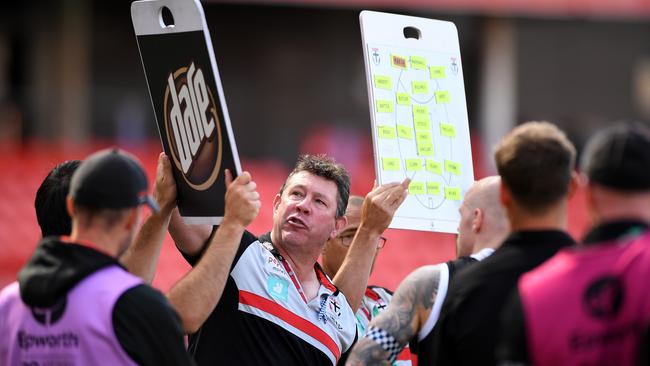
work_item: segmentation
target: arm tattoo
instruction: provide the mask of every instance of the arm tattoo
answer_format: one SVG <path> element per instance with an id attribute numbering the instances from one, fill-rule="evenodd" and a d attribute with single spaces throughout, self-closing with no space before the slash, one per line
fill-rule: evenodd
<path id="1" fill-rule="evenodd" d="M 400 285 L 391 300 L 386 310 L 373 319 L 370 325 L 385 330 L 398 341 L 402 349 L 415 336 L 426 319 L 420 319 L 421 314 L 429 314 L 436 299 L 440 276 L 437 266 L 424 266 L 411 273 Z M 389 353 L 374 341 L 364 337 L 354 347 L 347 364 L 352 365 L 388 363 Z"/>

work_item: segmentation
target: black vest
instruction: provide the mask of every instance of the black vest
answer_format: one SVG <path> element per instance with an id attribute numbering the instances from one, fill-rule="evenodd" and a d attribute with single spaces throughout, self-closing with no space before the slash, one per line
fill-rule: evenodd
<path id="1" fill-rule="evenodd" d="M 432 365 L 434 358 L 434 333 L 436 326 L 434 326 L 432 330 L 419 342 L 416 335 L 409 343 L 411 354 L 417 356 L 418 365 Z M 445 263 L 447 265 L 449 273 L 449 283 L 451 283 L 452 278 L 463 268 L 474 263 L 478 262 L 476 259 L 469 256 L 465 256 Z"/>

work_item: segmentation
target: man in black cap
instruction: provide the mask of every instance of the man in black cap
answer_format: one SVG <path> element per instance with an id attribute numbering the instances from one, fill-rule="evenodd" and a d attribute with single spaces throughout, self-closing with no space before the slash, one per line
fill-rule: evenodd
<path id="1" fill-rule="evenodd" d="M 628 122 L 616 124 L 597 134 L 589 141 L 583 156 L 582 167 L 587 179 L 586 191 L 588 211 L 594 225 L 581 246 L 563 250 L 543 265 L 523 276 L 503 313 L 502 339 L 496 353 L 501 364 L 508 365 L 633 365 L 638 364 L 642 337 L 650 322 L 650 293 L 647 289 L 647 281 L 650 277 L 650 233 L 647 229 L 650 224 L 650 129 L 640 123 Z"/>
<path id="2" fill-rule="evenodd" d="M 183 337 L 178 317 L 163 295 L 146 285 L 137 277 L 129 273 L 116 259 L 129 248 L 139 227 L 141 213 L 140 206 L 145 203 L 154 211 L 158 210 L 157 204 L 146 194 L 148 185 L 146 176 L 140 165 L 131 155 L 115 148 L 95 153 L 82 162 L 72 177 L 67 204 L 68 212 L 72 219 L 72 231 L 70 237 L 46 237 L 39 245 L 27 264 L 18 274 L 18 281 L 5 288 L 0 294 L 0 364 L 7 365 L 40 364 L 105 364 L 178 365 L 191 364 L 191 360 L 184 348 Z"/>

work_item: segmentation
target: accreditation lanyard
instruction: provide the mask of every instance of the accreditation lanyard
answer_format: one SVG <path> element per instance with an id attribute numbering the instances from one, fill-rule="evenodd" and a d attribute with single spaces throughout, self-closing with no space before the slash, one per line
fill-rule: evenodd
<path id="1" fill-rule="evenodd" d="M 317 262 L 314 264 L 314 270 L 316 273 L 320 285 L 324 286 L 329 290 L 333 292 L 332 294 L 325 293 L 321 294 L 320 303 L 318 314 L 318 319 L 322 321 L 326 324 L 327 323 L 326 310 L 326 305 L 329 297 L 338 295 L 338 290 L 328 279 L 324 272 Z M 295 273 L 288 262 L 271 243 L 272 248 L 271 252 L 282 264 L 285 270 L 290 277 L 294 285 L 304 302 L 308 305 L 308 301 L 300 284 Z"/>
<path id="2" fill-rule="evenodd" d="M 285 270 L 290 277 L 293 283 L 304 302 L 308 303 L 305 295 L 301 285 L 296 276 L 295 273 L 288 262 L 285 259 L 275 248 L 273 253 L 282 264 Z"/>

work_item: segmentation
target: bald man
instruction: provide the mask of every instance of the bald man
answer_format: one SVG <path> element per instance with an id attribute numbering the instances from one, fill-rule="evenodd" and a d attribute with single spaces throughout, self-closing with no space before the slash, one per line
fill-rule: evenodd
<path id="1" fill-rule="evenodd" d="M 499 199 L 500 179 L 497 175 L 476 181 L 465 194 L 464 200 L 459 209 L 461 219 L 458 227 L 457 252 L 458 259 L 445 263 L 420 267 L 405 278 L 396 291 L 388 308 L 370 323 L 366 336 L 359 341 L 353 349 L 346 365 L 391 364 L 410 341 L 411 354 L 417 355 L 418 363 L 423 364 L 432 357 L 431 353 L 433 329 L 438 319 L 450 280 L 459 269 L 488 257 L 505 239 L 510 229 L 507 217 Z"/>

